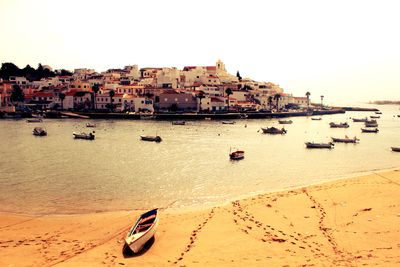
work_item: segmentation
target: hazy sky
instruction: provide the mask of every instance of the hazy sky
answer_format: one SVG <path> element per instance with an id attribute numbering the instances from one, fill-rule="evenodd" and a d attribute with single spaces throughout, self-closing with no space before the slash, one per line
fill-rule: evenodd
<path id="1" fill-rule="evenodd" d="M 0 62 L 13 62 L 22 69 L 28 64 L 36 68 L 39 63 L 58 69 L 92 68 L 99 71 L 136 64 L 140 67 L 181 67 L 189 65 L 209 66 L 221 59 L 232 74 L 239 70 L 242 77 L 248 77 L 258 81 L 270 81 L 278 84 L 288 93 L 292 93 L 296 96 L 303 96 L 309 91 L 313 102 L 318 102 L 321 94 L 325 96 L 324 101 L 329 104 L 386 99 L 400 100 L 400 1 L 350 1 L 306 1 L 262 1 L 176 0 L 128 1 L 116 0 L 108 1 L 0 0 Z"/>

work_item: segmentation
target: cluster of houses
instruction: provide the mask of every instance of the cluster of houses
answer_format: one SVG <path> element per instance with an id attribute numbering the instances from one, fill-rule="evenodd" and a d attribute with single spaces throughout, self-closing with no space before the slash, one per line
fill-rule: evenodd
<path id="1" fill-rule="evenodd" d="M 92 69 L 75 69 L 72 76 L 59 76 L 44 78 L 39 81 L 30 81 L 23 77 L 11 77 L 7 80 L 0 80 L 0 108 L 6 109 L 15 105 L 9 98 L 16 84 L 22 89 L 24 96 L 23 106 L 32 110 L 54 110 L 120 112 L 221 112 L 232 111 L 281 109 L 288 106 L 300 108 L 307 106 L 309 100 L 305 97 L 293 97 L 292 95 L 283 93 L 283 89 L 270 82 L 258 82 L 245 78 L 241 78 L 239 73 L 232 75 L 228 73 L 222 61 L 218 60 L 214 66 L 188 66 L 180 70 L 176 68 L 143 68 L 139 69 L 137 65 L 127 66 L 123 69 L 111 69 L 101 74 Z"/>

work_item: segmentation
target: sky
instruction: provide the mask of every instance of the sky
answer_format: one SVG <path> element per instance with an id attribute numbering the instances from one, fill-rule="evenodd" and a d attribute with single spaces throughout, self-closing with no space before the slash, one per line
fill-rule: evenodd
<path id="1" fill-rule="evenodd" d="M 219 58 L 224 62 L 228 72 L 235 75 L 238 70 L 242 77 L 279 84 L 285 92 L 302 97 L 309 91 L 312 102 L 319 102 L 322 94 L 326 104 L 357 103 L 379 100 L 400 100 L 400 5 L 400 1 L 339 0 L 333 1 L 294 0 L 270 1 L 204 0 L 200 1 L 168 0 L 137 1 L 133 0 L 94 1 L 84 0 L 0 0 L 0 63 L 11 62 L 22 68 L 28 64 L 36 69 L 39 63 L 58 69 L 92 68 L 99 72 L 136 64 L 140 67 L 176 67 L 181 69 L 185 66 L 213 66 Z"/>

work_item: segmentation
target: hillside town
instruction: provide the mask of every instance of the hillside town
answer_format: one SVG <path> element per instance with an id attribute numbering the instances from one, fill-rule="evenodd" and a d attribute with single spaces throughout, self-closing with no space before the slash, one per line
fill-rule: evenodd
<path id="1" fill-rule="evenodd" d="M 18 110 L 41 111 L 47 110 L 95 112 L 152 113 L 220 113 L 253 111 L 268 112 L 272 110 L 297 109 L 306 108 L 309 104 L 309 92 L 303 97 L 296 97 L 287 93 L 278 85 L 271 82 L 259 82 L 246 78 L 241 77 L 239 71 L 234 75 L 228 73 L 223 62 L 219 59 L 214 66 L 186 66 L 181 70 L 174 67 L 170 68 L 140 68 L 136 65 L 127 66 L 122 69 L 112 69 L 99 73 L 92 69 L 83 68 L 68 72 L 57 70 L 53 71 L 50 66 L 40 65 L 43 69 L 56 74 L 51 77 L 45 77 L 37 80 L 33 80 L 23 76 L 13 76 L 0 78 L 0 111 L 9 112 Z"/>

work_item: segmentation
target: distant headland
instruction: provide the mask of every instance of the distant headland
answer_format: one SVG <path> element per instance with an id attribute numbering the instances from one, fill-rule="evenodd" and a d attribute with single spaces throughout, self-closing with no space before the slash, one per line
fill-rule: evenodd
<path id="1" fill-rule="evenodd" d="M 383 100 L 378 100 L 376 101 L 370 101 L 369 104 L 385 105 L 400 105 L 400 101 Z"/>

